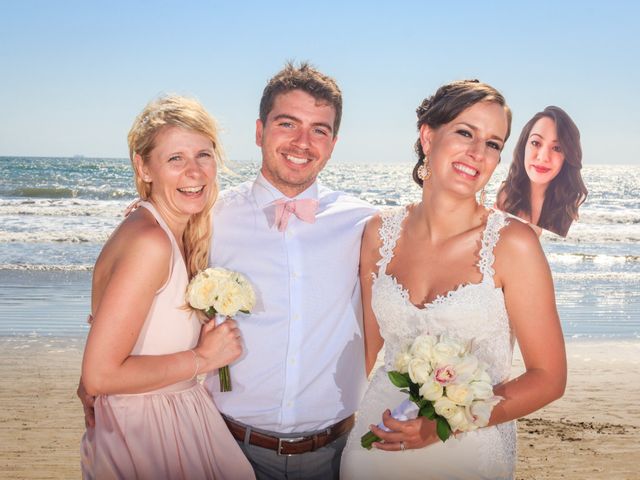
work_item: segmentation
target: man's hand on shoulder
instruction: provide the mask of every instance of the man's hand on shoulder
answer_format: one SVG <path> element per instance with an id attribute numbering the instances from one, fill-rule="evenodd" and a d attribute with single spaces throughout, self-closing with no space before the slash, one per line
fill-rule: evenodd
<path id="1" fill-rule="evenodd" d="M 85 425 L 87 428 L 91 427 L 95 427 L 95 418 L 94 407 L 95 397 L 87 393 L 85 389 L 81 377 L 79 383 L 77 390 L 77 395 L 82 403 L 84 411 L 85 417 Z"/>

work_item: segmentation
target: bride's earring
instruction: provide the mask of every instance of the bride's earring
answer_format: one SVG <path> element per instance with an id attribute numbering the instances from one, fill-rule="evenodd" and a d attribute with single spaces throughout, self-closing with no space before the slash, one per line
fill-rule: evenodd
<path id="1" fill-rule="evenodd" d="M 485 204 L 486 196 L 486 192 L 485 187 L 483 187 L 480 193 L 479 201 L 479 205 L 484 206 Z"/>
<path id="2" fill-rule="evenodd" d="M 429 165 L 429 159 L 425 154 L 425 157 L 422 164 L 418 167 L 417 174 L 418 178 L 424 182 L 430 178 L 431 174 L 431 169 Z"/>

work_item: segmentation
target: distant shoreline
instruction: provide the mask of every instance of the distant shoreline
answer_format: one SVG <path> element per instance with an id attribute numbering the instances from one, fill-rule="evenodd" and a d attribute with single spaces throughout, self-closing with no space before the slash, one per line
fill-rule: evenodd
<path id="1" fill-rule="evenodd" d="M 70 155 L 8 155 L 4 154 L 0 156 L 0 160 L 11 159 L 39 159 L 66 159 L 89 160 L 102 160 L 111 161 L 130 162 L 129 158 L 125 155 L 121 157 L 74 154 Z M 593 167 L 629 167 L 640 168 L 640 163 L 589 163 L 588 159 L 582 163 L 584 168 Z M 413 166 L 415 162 L 413 159 L 409 158 L 405 160 L 379 160 L 372 163 L 375 165 L 394 165 L 405 164 Z M 360 165 L 367 164 L 371 165 L 371 161 L 366 159 L 358 160 L 347 160 L 335 159 L 328 163 L 327 168 L 331 167 L 333 162 L 339 164 L 351 164 Z M 260 165 L 260 160 L 251 158 L 252 159 L 231 159 L 227 160 L 229 163 L 248 164 Z M 506 166 L 501 168 L 508 168 L 510 162 L 505 162 Z"/>

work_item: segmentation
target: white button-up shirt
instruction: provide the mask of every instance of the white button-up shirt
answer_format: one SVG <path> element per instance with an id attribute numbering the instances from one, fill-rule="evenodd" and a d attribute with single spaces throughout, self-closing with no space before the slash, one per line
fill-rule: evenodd
<path id="1" fill-rule="evenodd" d="M 220 393 L 217 372 L 208 375 L 205 384 L 220 411 L 242 423 L 266 430 L 283 433 L 305 432 L 323 429 L 355 412 L 361 399 L 366 382 L 364 366 L 361 301 L 358 272 L 361 238 L 365 222 L 375 210 L 369 204 L 340 192 L 331 191 L 315 183 L 296 198 L 316 198 L 319 202 L 315 224 L 306 223 L 291 214 L 285 233 L 274 227 L 275 207 L 272 203 L 284 196 L 260 174 L 255 182 L 248 182 L 222 193 L 216 205 L 213 217 L 214 226 L 210 263 L 243 273 L 256 289 L 257 303 L 252 315 L 237 315 L 244 343 L 244 353 L 231 367 L 232 392 Z"/>

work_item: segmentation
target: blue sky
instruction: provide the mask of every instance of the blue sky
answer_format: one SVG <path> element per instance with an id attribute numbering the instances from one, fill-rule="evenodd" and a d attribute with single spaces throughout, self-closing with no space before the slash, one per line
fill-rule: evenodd
<path id="1" fill-rule="evenodd" d="M 20 1 L 0 0 L 0 155 L 127 157 L 126 134 L 135 116 L 150 99 L 166 91 L 196 96 L 221 123 L 225 148 L 232 160 L 259 160 L 259 151 L 254 143 L 254 128 L 261 92 L 270 76 L 280 69 L 286 60 L 309 60 L 321 70 L 336 78 L 344 93 L 343 122 L 333 161 L 412 161 L 415 136 L 415 107 L 441 84 L 460 78 L 478 78 L 502 90 L 514 112 L 513 132 L 502 157 L 509 159 L 520 128 L 534 113 L 552 104 L 562 107 L 572 116 L 582 133 L 585 164 L 640 164 L 640 99 L 636 92 L 640 83 L 640 35 L 636 34 L 640 8 L 635 1 L 542 1 L 534 2 L 482 1 L 325 1 L 321 2 L 213 1 Z"/>

